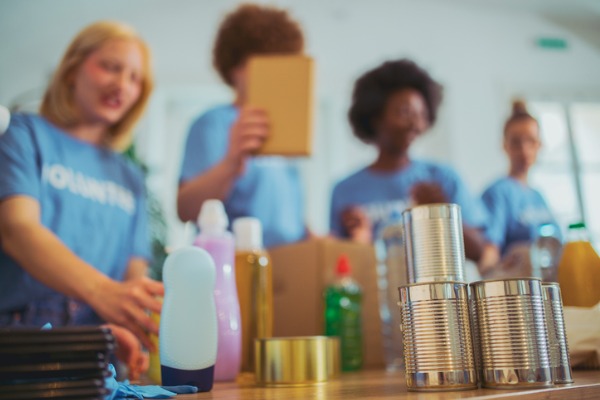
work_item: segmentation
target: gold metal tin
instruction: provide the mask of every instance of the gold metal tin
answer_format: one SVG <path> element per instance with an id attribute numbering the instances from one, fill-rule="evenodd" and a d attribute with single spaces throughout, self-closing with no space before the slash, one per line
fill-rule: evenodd
<path id="1" fill-rule="evenodd" d="M 280 337 L 255 339 L 255 373 L 256 383 L 261 386 L 278 387 L 307 385 L 324 383 L 331 379 L 338 377 L 340 373 L 340 342 L 338 337 L 314 336 L 302 336 L 298 337 Z"/>

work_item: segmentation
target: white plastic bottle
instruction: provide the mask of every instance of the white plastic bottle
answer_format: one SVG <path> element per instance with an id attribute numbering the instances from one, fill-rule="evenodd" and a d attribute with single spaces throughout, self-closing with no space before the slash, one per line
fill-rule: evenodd
<path id="1" fill-rule="evenodd" d="M 162 384 L 166 386 L 189 385 L 197 386 L 200 391 L 210 391 L 212 387 L 217 350 L 217 321 L 215 304 L 213 294 L 215 282 L 215 265 L 209 254 L 204 250 L 189 246 L 177 250 L 170 254 L 165 261 L 163 272 L 165 291 L 160 323 L 159 345 L 161 365 Z"/>
<path id="2" fill-rule="evenodd" d="M 198 219 L 200 233 L 193 244 L 202 248 L 212 256 L 216 269 L 216 280 L 214 296 L 217 311 L 218 329 L 218 342 L 217 359 L 215 369 L 215 381 L 231 381 L 235 380 L 240 370 L 241 360 L 241 326 L 240 309 L 237 292 L 235 270 L 235 249 L 234 236 L 227 230 L 228 219 L 221 201 L 210 198 L 203 203 Z"/>

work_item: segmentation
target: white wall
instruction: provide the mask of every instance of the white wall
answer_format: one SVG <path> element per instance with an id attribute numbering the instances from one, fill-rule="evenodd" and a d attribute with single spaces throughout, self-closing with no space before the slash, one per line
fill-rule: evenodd
<path id="1" fill-rule="evenodd" d="M 510 98 L 521 93 L 538 95 L 600 93 L 600 55 L 598 50 L 532 12 L 474 4 L 435 0 L 299 0 L 273 2 L 288 9 L 303 23 L 307 36 L 308 51 L 317 61 L 318 104 L 316 150 L 313 159 L 302 161 L 309 194 L 307 204 L 309 223 L 319 234 L 327 230 L 329 191 L 334 181 L 371 160 L 375 152 L 353 138 L 345 118 L 354 79 L 363 72 L 389 58 L 410 57 L 423 66 L 445 86 L 445 98 L 437 126 L 417 143 L 416 153 L 448 162 L 456 167 L 474 191 L 480 191 L 491 179 L 504 172 L 506 165 L 500 146 L 501 127 L 509 109 Z M 237 1 L 181 0 L 77 0 L 1 0 L 0 8 L 0 104 L 9 104 L 18 96 L 28 90 L 42 87 L 72 36 L 85 25 L 97 19 L 112 18 L 130 22 L 146 38 L 153 50 L 157 84 L 156 97 L 138 137 L 140 146 L 156 172 L 153 186 L 167 188 L 161 194 L 172 217 L 174 181 L 179 163 L 179 147 L 185 132 L 179 117 L 174 126 L 169 111 L 181 103 L 187 119 L 196 100 L 199 109 L 210 103 L 211 96 L 220 101 L 228 96 L 211 66 L 210 52 L 215 30 L 224 13 L 235 5 Z M 534 47 L 534 41 L 541 36 L 561 37 L 569 42 L 566 51 L 549 51 Z M 160 143 L 171 144 L 166 152 Z"/>

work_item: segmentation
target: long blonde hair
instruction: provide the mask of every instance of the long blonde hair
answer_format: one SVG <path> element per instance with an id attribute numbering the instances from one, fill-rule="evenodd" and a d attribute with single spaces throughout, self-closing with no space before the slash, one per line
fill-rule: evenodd
<path id="1" fill-rule="evenodd" d="M 117 150 L 124 150 L 131 141 L 133 127 L 142 114 L 146 105 L 153 87 L 153 79 L 150 61 L 150 53 L 149 48 L 133 28 L 120 22 L 112 21 L 99 21 L 88 26 L 78 33 L 67 49 L 45 92 L 40 110 L 40 114 L 59 126 L 71 126 L 77 123 L 79 117 L 75 106 L 70 82 L 73 75 L 91 53 L 95 51 L 108 41 L 115 39 L 122 39 L 134 41 L 138 44 L 143 56 L 144 69 L 141 84 L 141 91 L 139 99 L 123 117 L 120 121 L 109 128 L 108 134 L 108 146 Z"/>

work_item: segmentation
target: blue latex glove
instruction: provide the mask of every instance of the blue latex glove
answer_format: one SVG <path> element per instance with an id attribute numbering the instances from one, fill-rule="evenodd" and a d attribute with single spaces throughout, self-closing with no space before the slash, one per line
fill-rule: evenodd
<path id="1" fill-rule="evenodd" d="M 188 394 L 197 393 L 199 389 L 195 386 L 185 385 L 180 385 L 178 386 L 160 386 L 161 388 L 171 392 L 173 392 L 177 394 Z"/>
<path id="2" fill-rule="evenodd" d="M 113 400 L 129 398 L 144 399 L 166 399 L 171 398 L 177 394 L 188 394 L 197 392 L 198 388 L 194 386 L 188 386 L 184 385 L 178 386 L 164 386 L 166 387 L 148 385 L 148 386 L 131 385 L 128 380 L 121 382 L 117 382 L 116 377 L 116 372 L 113 365 L 109 363 L 109 369 L 112 375 L 111 377 L 105 380 L 105 387 L 112 390 L 111 394 L 106 396 L 105 400 Z"/>

